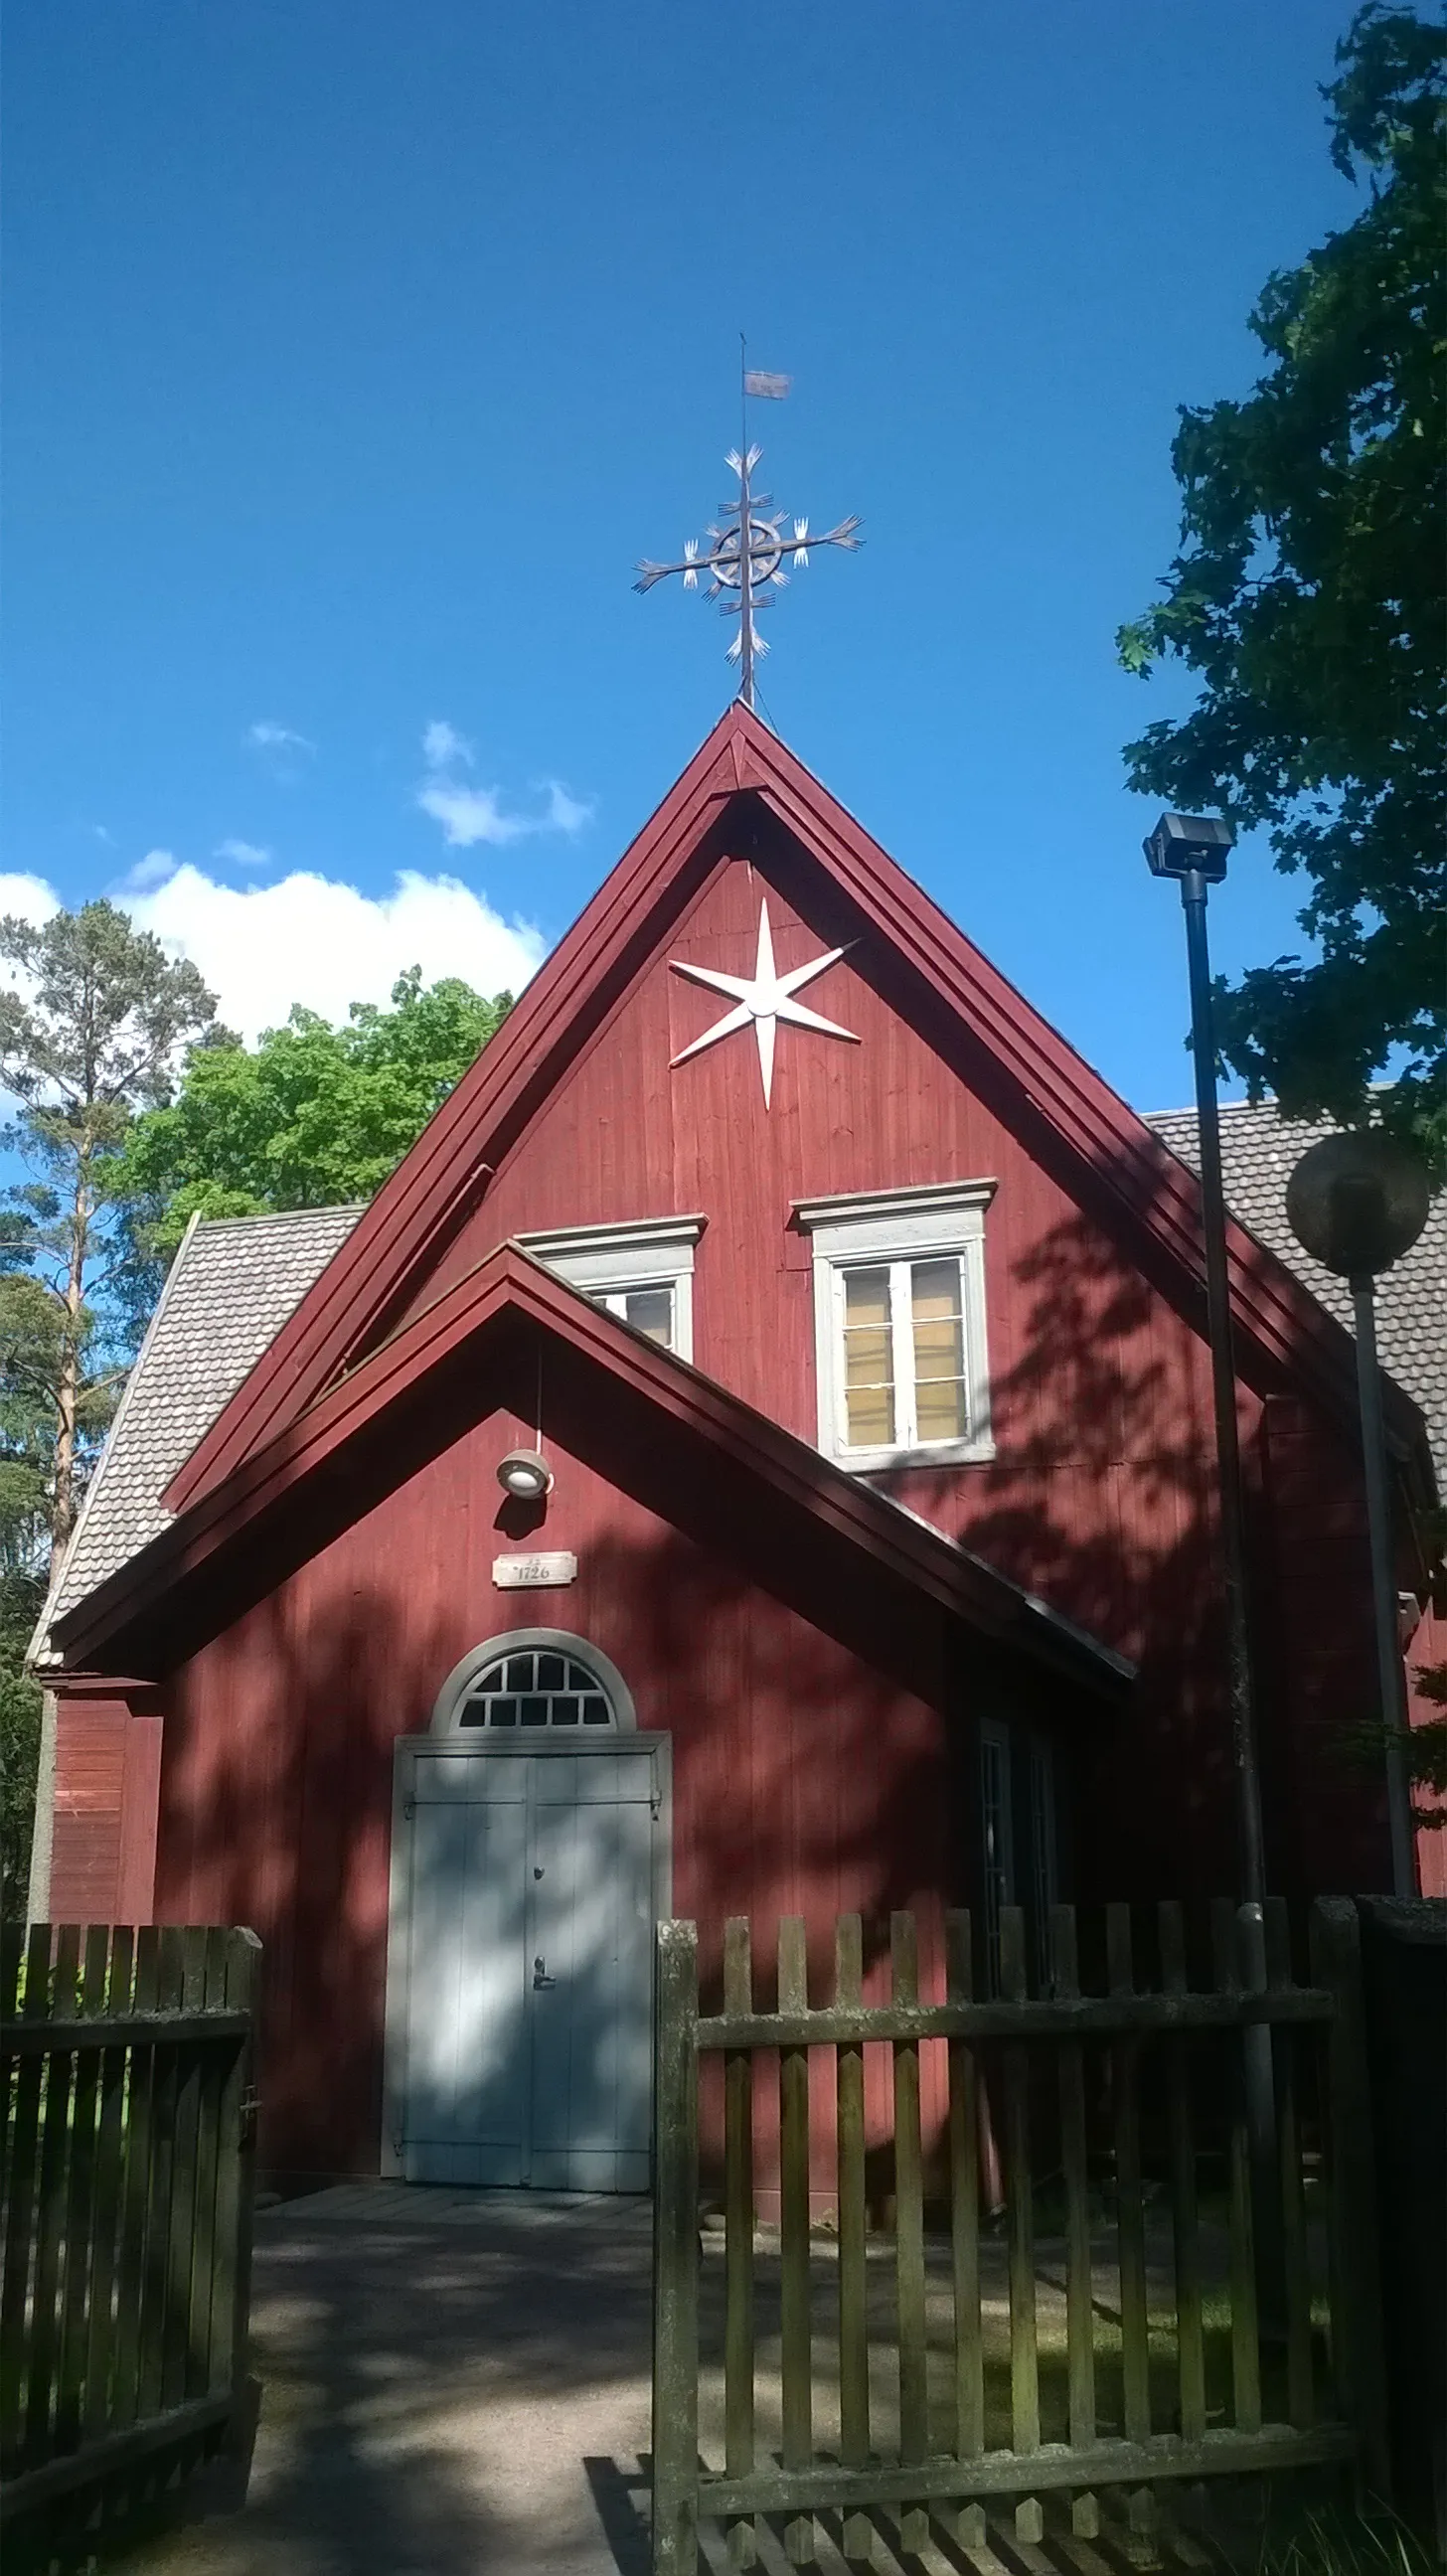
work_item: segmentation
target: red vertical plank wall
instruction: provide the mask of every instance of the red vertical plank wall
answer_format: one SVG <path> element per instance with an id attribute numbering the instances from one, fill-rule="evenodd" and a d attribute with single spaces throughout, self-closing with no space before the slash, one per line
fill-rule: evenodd
<path id="1" fill-rule="evenodd" d="M 514 1234 L 675 1214 L 703 1215 L 694 1282 L 694 1361 L 806 1441 L 817 1437 L 810 1243 L 791 1221 L 797 1200 L 964 1179 L 994 1182 L 984 1237 L 995 1458 L 888 1480 L 896 1496 L 1141 1665 L 1131 1710 L 1104 1721 L 1060 1688 L 1060 1728 L 1080 1753 L 1076 1891 L 1083 1899 L 1216 1892 L 1231 1882 L 1232 1808 L 1211 1466 L 1209 1370 L 1200 1336 L 1056 1167 L 1027 1110 L 957 1035 L 949 1062 L 889 998 L 894 967 L 863 940 L 809 990 L 809 1001 L 862 1043 L 783 1027 L 768 1110 L 751 1031 L 672 1066 L 717 1014 L 716 998 L 671 972 L 671 959 L 751 974 L 765 895 L 781 970 L 842 942 L 850 932 L 808 871 L 724 863 L 498 1170 L 414 1305 Z M 296 2172 L 376 2169 L 394 1742 L 425 1730 L 439 1684 L 465 1651 L 513 1627 L 558 1626 L 593 1642 L 625 1673 L 643 1725 L 674 1739 L 674 1907 L 703 1924 L 709 1977 L 724 1916 L 747 1911 L 766 1960 L 780 1914 L 804 1913 L 821 1978 L 834 1914 L 859 1909 L 876 1932 L 900 1906 L 922 1913 L 928 1974 L 942 1905 L 962 1884 L 946 1732 L 973 1714 L 950 1703 L 941 1652 L 903 1687 L 898 1641 L 820 1628 L 606 1480 L 597 1441 L 570 1451 L 566 1422 L 543 1426 L 557 1481 L 537 1544 L 576 1551 L 580 1575 L 567 1592 L 498 1594 L 490 1573 L 502 1536 L 495 1461 L 537 1422 L 503 1414 L 468 1431 L 195 1656 L 168 1683 L 155 1894 L 160 1919 L 251 1922 L 266 1943 L 265 2152 Z M 1319 1885 L 1380 1884 L 1380 1819 L 1354 1783 L 1319 1778 L 1321 1750 L 1355 1683 L 1343 1632 L 1357 1616 L 1366 1569 L 1344 1531 L 1327 1580 L 1311 1571 L 1324 1454 L 1313 1423 L 1293 1457 L 1285 1423 L 1262 1487 L 1267 1521 L 1297 1514 L 1284 1555 L 1259 1570 L 1284 1642 L 1289 1789 L 1313 1839 L 1295 1857 Z M 1242 1438 L 1253 1455 L 1263 1439 L 1260 1401 L 1242 1390 Z"/>
<path id="2" fill-rule="evenodd" d="M 726 1915 L 752 1912 L 760 1945 L 771 1944 L 780 1915 L 804 1912 L 821 1943 L 838 1910 L 858 1906 L 885 1925 L 892 1908 L 936 1909 L 947 1870 L 943 1724 L 935 1709 L 887 1678 L 888 1653 L 870 1664 L 610 1485 L 551 1431 L 547 1545 L 577 1553 L 580 1575 L 565 1591 L 498 1592 L 490 1568 L 501 1547 L 495 1462 L 527 1427 L 502 1414 L 467 1433 L 194 1658 L 174 1679 L 166 1723 L 156 1911 L 162 1921 L 247 1921 L 266 1945 L 266 2153 L 292 2171 L 375 2170 L 378 2135 L 394 1742 L 426 1732 L 440 1685 L 465 1652 L 491 1636 L 538 1624 L 588 1639 L 624 1672 L 642 1728 L 673 1739 L 673 1903 L 704 1926 L 706 1973 L 712 1973 Z"/>
<path id="3" fill-rule="evenodd" d="M 55 1791 L 49 1907 L 53 1920 L 85 1923 L 113 1921 L 118 1896 L 127 1711 L 118 1699 L 66 1697 L 57 1710 Z"/>
<path id="4" fill-rule="evenodd" d="M 163 1719 L 150 1705 L 135 1711 L 126 1697 L 114 1691 L 65 1692 L 57 1709 L 55 1796 L 52 1837 L 49 1909 L 52 1921 L 146 1923 L 152 1915 Z"/>

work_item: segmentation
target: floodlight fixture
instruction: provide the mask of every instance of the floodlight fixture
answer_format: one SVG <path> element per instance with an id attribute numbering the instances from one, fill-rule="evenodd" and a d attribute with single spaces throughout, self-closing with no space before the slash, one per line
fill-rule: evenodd
<path id="1" fill-rule="evenodd" d="M 1232 826 L 1222 817 L 1163 813 L 1142 845 L 1152 874 L 1181 880 L 1195 875 L 1211 883 L 1223 882 L 1227 871 L 1227 857 L 1236 840 Z"/>

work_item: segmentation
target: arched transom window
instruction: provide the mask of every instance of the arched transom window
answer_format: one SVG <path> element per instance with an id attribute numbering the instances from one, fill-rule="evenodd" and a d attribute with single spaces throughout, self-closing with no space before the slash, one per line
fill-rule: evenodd
<path id="1" fill-rule="evenodd" d="M 460 1728 L 613 1728 L 618 1723 L 611 1695 L 602 1678 L 581 1655 L 551 1648 L 527 1647 L 510 1650 L 479 1670 L 457 1709 L 456 1722 Z"/>
<path id="2" fill-rule="evenodd" d="M 636 1713 L 626 1682 L 607 1656 L 587 1640 L 561 1630 L 530 1628 L 497 1635 L 472 1649 L 446 1678 L 432 1712 L 432 1734 L 472 1733 L 475 1741 L 515 1741 L 524 1733 L 577 1743 L 637 1729 Z"/>

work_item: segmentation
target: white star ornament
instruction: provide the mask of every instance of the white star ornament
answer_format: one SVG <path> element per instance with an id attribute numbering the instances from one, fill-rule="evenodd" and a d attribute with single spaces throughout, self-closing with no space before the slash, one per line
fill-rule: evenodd
<path id="1" fill-rule="evenodd" d="M 858 1044 L 858 1036 L 793 999 L 796 993 L 846 954 L 840 946 L 781 975 L 776 971 L 766 899 L 761 898 L 755 977 L 748 979 L 678 961 L 669 961 L 673 972 L 736 999 L 736 1006 L 671 1060 L 676 1067 L 724 1038 L 754 1023 L 766 1109 L 770 1105 L 777 1024 L 782 1021 Z"/>

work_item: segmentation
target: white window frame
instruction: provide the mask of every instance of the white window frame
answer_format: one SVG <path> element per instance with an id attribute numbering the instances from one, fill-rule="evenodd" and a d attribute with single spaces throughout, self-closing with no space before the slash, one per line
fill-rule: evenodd
<path id="1" fill-rule="evenodd" d="M 693 1313 L 692 1290 L 695 1250 L 707 1220 L 700 1215 L 618 1223 L 518 1236 L 519 1245 L 572 1286 L 617 1314 L 627 1291 L 667 1287 L 673 1294 L 673 1354 L 691 1363 L 693 1354 Z"/>
<path id="2" fill-rule="evenodd" d="M 946 1465 L 987 1461 L 995 1456 L 990 1417 L 984 1249 L 985 1214 L 997 1185 L 991 1178 L 798 1203 L 794 1212 L 797 1224 L 812 1236 L 819 1448 L 838 1464 L 862 1473 L 906 1465 Z M 901 1440 L 887 1446 L 859 1447 L 848 1442 L 843 1359 L 844 1276 L 851 1268 L 890 1268 L 895 1404 L 913 1406 L 914 1364 L 905 1270 L 915 1261 L 958 1256 L 961 1263 L 964 1368 L 970 1429 L 965 1438 L 931 1442 Z"/>

